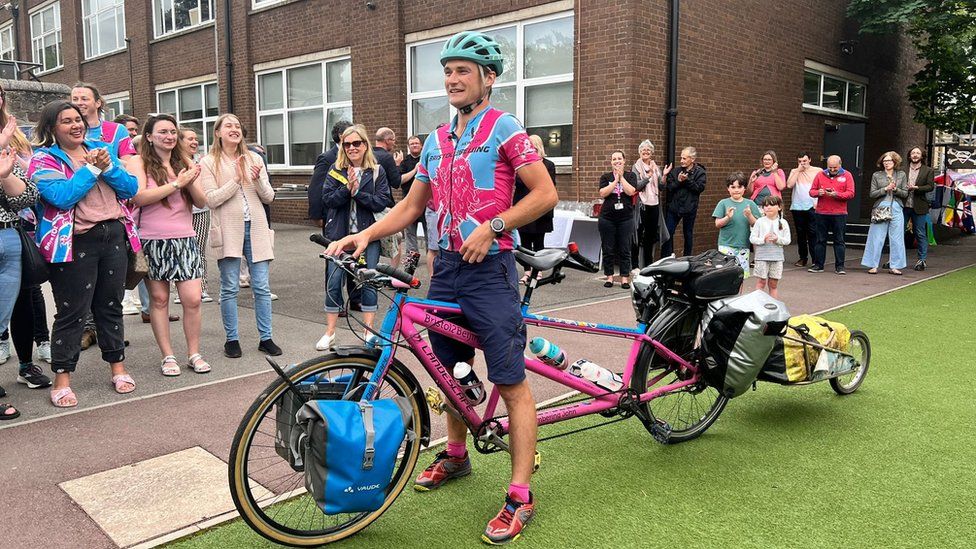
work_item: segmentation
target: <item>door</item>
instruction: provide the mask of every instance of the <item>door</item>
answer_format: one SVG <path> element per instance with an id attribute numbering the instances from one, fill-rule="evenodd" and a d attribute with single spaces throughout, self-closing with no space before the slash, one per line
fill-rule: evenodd
<path id="1" fill-rule="evenodd" d="M 861 218 L 860 209 L 862 197 L 867 191 L 862 185 L 863 181 L 865 123 L 838 123 L 825 126 L 823 167 L 826 167 L 826 158 L 833 154 L 841 157 L 843 168 L 851 173 L 853 177 L 856 191 L 853 199 L 848 202 L 848 211 L 849 219 L 856 220 Z"/>

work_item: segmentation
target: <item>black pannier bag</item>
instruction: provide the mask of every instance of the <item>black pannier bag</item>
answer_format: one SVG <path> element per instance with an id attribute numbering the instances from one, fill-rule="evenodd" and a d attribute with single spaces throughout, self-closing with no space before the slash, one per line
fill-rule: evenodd
<path id="1" fill-rule="evenodd" d="M 735 258 L 724 254 L 716 250 L 709 250 L 697 255 L 679 258 L 689 262 L 691 266 L 689 271 L 679 279 L 675 281 L 674 288 L 692 298 L 702 301 L 710 301 L 727 297 L 736 296 L 739 292 L 744 278 L 742 270 Z"/>
<path id="2" fill-rule="evenodd" d="M 706 318 L 702 341 L 704 355 L 702 376 L 707 384 L 715 388 L 723 395 L 730 398 L 743 394 L 755 380 L 773 349 L 777 338 L 765 334 L 767 324 L 786 322 L 790 315 L 785 305 L 762 291 L 755 291 L 746 295 L 726 300 L 709 309 L 711 316 Z"/>
<path id="3" fill-rule="evenodd" d="M 304 432 L 298 425 L 297 414 L 306 402 L 312 400 L 340 400 L 349 388 L 350 375 L 344 375 L 334 379 L 324 378 L 311 378 L 295 384 L 302 398 L 297 397 L 292 391 L 287 390 L 280 396 L 276 405 L 275 418 L 275 449 L 277 454 L 288 462 L 295 471 L 302 471 L 304 467 L 302 450 L 299 446 L 299 438 Z"/>

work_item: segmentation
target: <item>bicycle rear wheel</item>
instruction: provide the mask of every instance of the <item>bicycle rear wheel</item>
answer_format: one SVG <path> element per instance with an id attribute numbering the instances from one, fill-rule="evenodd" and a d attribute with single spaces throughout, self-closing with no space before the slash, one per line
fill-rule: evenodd
<path id="1" fill-rule="evenodd" d="M 853 393 L 859 387 L 863 381 L 869 368 L 871 351 L 869 339 L 865 333 L 854 329 L 851 333 L 849 352 L 855 357 L 859 365 L 851 373 L 829 379 L 830 384 L 834 391 L 841 395 L 845 395 Z"/>
<path id="2" fill-rule="evenodd" d="M 374 512 L 325 515 L 304 488 L 304 473 L 301 467 L 294 467 L 276 450 L 276 431 L 280 422 L 278 411 L 292 395 L 285 381 L 279 377 L 267 387 L 246 412 L 232 443 L 229 461 L 229 481 L 233 500 L 244 521 L 261 536 L 278 543 L 294 546 L 319 546 L 349 537 L 375 521 L 392 503 L 405 487 L 417 462 L 421 446 L 420 432 L 422 428 L 420 392 L 415 379 L 396 368 L 390 368 L 375 398 L 409 396 L 412 409 L 412 428 L 419 436 L 405 438 L 399 451 L 392 478 L 383 505 Z M 340 389 L 327 397 L 357 399 L 376 365 L 375 359 L 365 356 L 342 357 L 334 354 L 310 360 L 293 368 L 288 374 L 292 384 L 341 380 Z"/>
<path id="3" fill-rule="evenodd" d="M 671 430 L 666 443 L 677 443 L 693 439 L 699 436 L 717 420 L 729 400 L 700 379 L 698 382 L 682 389 L 664 394 L 643 404 L 644 409 L 650 421 L 645 421 L 645 427 L 657 438 L 654 423 L 655 419 L 666 421 Z M 696 309 L 684 307 L 675 311 L 661 313 L 648 335 L 662 343 L 669 349 L 690 363 L 700 344 L 701 315 Z M 641 393 L 670 384 L 691 379 L 694 374 L 667 359 L 650 346 L 645 346 L 638 359 L 631 385 L 634 391 Z"/>

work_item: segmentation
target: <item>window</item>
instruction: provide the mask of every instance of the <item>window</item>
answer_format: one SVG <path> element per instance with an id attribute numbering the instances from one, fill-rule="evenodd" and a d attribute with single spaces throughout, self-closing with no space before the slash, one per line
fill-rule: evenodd
<path id="1" fill-rule="evenodd" d="M 61 33 L 60 6 L 59 2 L 54 2 L 30 14 L 30 25 L 33 62 L 41 64 L 40 73 L 50 71 L 63 67 L 61 48 Z"/>
<path id="2" fill-rule="evenodd" d="M 0 28 L 0 60 L 13 60 L 15 46 L 13 28 L 12 22 Z"/>
<path id="3" fill-rule="evenodd" d="M 495 107 L 514 114 L 523 121 L 528 133 L 539 135 L 545 145 L 546 154 L 558 163 L 570 164 L 572 153 L 574 15 L 569 12 L 483 30 L 499 43 L 505 58 L 504 72 L 493 87 L 491 102 Z M 449 121 L 453 113 L 446 96 L 439 56 L 446 39 L 442 38 L 407 45 L 408 99 L 408 125 L 411 133 L 424 137 L 441 124 Z"/>
<path id="4" fill-rule="evenodd" d="M 219 114 L 219 101 L 217 83 L 204 83 L 157 92 L 157 112 L 172 114 L 181 126 L 193 129 L 198 135 L 201 149 L 204 153 L 209 151 L 212 141 L 214 124 Z"/>
<path id="5" fill-rule="evenodd" d="M 158 38 L 209 22 L 214 20 L 213 0 L 153 0 L 153 16 L 155 37 Z"/>
<path id="6" fill-rule="evenodd" d="M 252 9 L 262 8 L 268 6 L 276 4 L 285 2 L 287 0 L 252 0 Z"/>
<path id="7" fill-rule="evenodd" d="M 806 68 L 804 74 L 803 107 L 843 114 L 850 114 L 858 116 L 865 116 L 866 83 L 853 80 L 842 76 Z"/>
<path id="8" fill-rule="evenodd" d="M 86 59 L 117 51 L 125 48 L 125 24 L 123 0 L 82 0 L 83 27 Z"/>
<path id="9" fill-rule="evenodd" d="M 114 120 L 119 114 L 132 114 L 131 100 L 128 93 L 127 93 L 104 97 L 104 101 L 105 119 L 110 120 Z"/>
<path id="10" fill-rule="evenodd" d="M 319 154 L 332 146 L 331 127 L 341 119 L 352 120 L 351 59 L 345 58 L 265 72 L 257 74 L 258 124 L 259 141 L 267 151 L 269 165 L 313 166 Z"/>

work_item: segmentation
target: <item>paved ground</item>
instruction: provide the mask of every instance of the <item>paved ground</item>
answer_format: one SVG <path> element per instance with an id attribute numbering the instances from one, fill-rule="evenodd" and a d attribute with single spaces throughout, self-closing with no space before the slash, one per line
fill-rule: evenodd
<path id="1" fill-rule="evenodd" d="M 51 407 L 44 391 L 30 391 L 14 383 L 14 364 L 0 369 L 0 381 L 10 394 L 4 400 L 18 404 L 24 417 L 0 426 L 0 512 L 4 517 L 3 547 L 114 547 L 130 545 L 181 526 L 158 519 L 181 511 L 186 526 L 217 513 L 201 502 L 215 500 L 225 488 L 214 481 L 194 494 L 166 492 L 168 477 L 159 478 L 148 472 L 153 464 L 162 464 L 158 471 L 172 471 L 173 460 L 186 459 L 189 472 L 168 484 L 199 487 L 201 479 L 221 470 L 240 416 L 256 394 L 274 377 L 256 348 L 257 341 L 249 295 L 242 298 L 241 328 L 245 357 L 236 361 L 224 358 L 221 353 L 223 338 L 217 303 L 204 305 L 203 350 L 215 370 L 205 377 L 188 372 L 177 378 L 162 378 L 158 368 L 158 354 L 149 326 L 127 316 L 126 335 L 131 342 L 127 363 L 139 387 L 134 394 L 123 397 L 113 393 L 108 382 L 108 371 L 95 350 L 86 351 L 72 384 L 81 402 L 79 408 L 65 414 Z M 286 352 L 279 363 L 298 362 L 315 356 L 313 345 L 323 332 L 324 316 L 321 312 L 323 267 L 315 245 L 307 241 L 308 227 L 278 226 L 278 258 L 272 266 L 272 290 L 281 297 L 274 304 L 274 338 Z M 782 297 L 794 314 L 820 311 L 976 263 L 976 238 L 960 238 L 931 250 L 930 269 L 922 273 L 906 270 L 903 278 L 886 274 L 870 276 L 857 267 L 859 251 L 849 250 L 847 277 L 826 273 L 816 275 L 790 267 L 782 283 Z M 626 325 L 635 322 L 628 295 L 617 287 L 607 290 L 594 276 L 572 271 L 564 284 L 539 290 L 532 308 L 557 316 Z M 582 340 L 575 334 L 538 332 L 562 345 L 572 358 L 587 358 L 608 366 L 625 361 L 626 350 L 603 344 L 608 340 Z M 561 395 L 562 388 L 534 379 L 532 385 L 539 401 Z M 159 499 L 158 506 L 125 504 L 140 496 L 148 500 Z M 178 355 L 185 350 L 175 326 L 174 337 Z M 352 343 L 355 337 L 346 329 L 339 338 L 342 343 Z M 418 374 L 415 359 L 398 355 Z M 104 498 L 117 484 L 118 498 Z M 443 435 L 443 425 L 437 422 L 434 437 Z M 177 453 L 188 458 L 157 459 Z"/>

